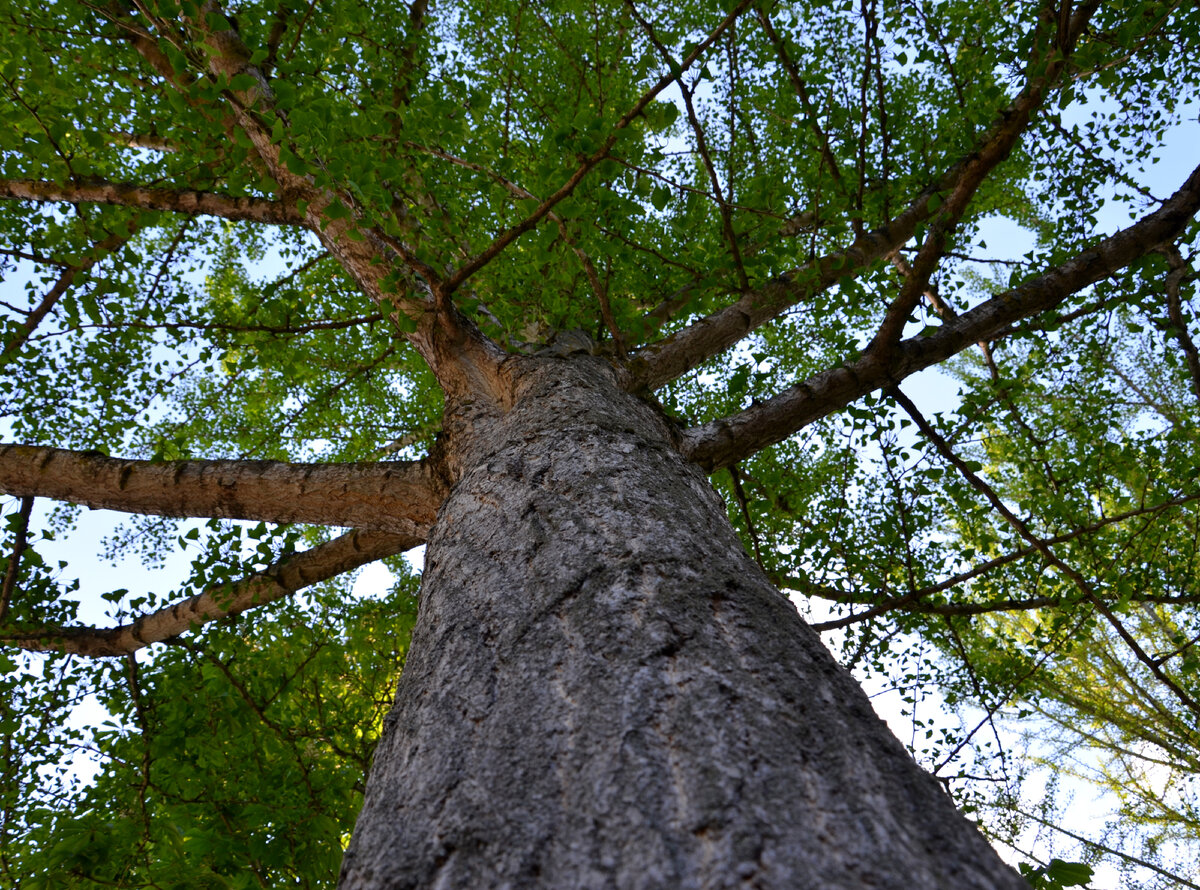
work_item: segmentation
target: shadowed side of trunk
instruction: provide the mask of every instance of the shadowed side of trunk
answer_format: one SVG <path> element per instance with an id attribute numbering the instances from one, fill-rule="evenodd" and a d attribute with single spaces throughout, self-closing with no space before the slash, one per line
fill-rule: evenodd
<path id="1" fill-rule="evenodd" d="M 461 455 L 465 471 L 439 515 L 427 552 L 419 619 L 396 702 L 375 757 L 363 809 L 343 865 L 342 888 L 897 888 L 1022 888 L 1027 885 L 1008 869 L 876 717 L 863 693 L 746 555 L 705 477 L 677 454 L 668 425 L 652 408 L 616 388 L 600 360 L 532 359 L 516 371 L 512 409 L 478 430 Z"/>

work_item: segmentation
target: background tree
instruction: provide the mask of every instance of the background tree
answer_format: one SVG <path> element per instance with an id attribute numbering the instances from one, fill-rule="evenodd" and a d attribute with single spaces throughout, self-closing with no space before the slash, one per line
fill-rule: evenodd
<path id="1" fill-rule="evenodd" d="M 26 4 L 0 4 L 0 252 L 7 281 L 1 398 L 11 445 L 0 448 L 0 489 L 14 497 L 0 608 L 4 677 L 0 873 L 21 886 L 310 886 L 334 881 L 414 624 L 419 628 L 345 881 L 365 882 L 380 849 L 406 880 L 513 881 L 573 881 L 737 884 L 1013 886 L 895 750 L 762 576 L 806 600 L 848 664 L 897 676 L 914 701 L 936 689 L 966 720 L 962 734 L 931 727 L 915 753 L 1005 841 L 1048 813 L 1018 799 L 1020 773 L 997 726 L 1005 714 L 1040 710 L 1063 746 L 1094 745 L 1101 757 L 1079 763 L 1118 787 L 1137 832 L 1097 840 L 1154 880 L 1200 881 L 1163 841 L 1195 838 L 1195 738 L 1198 729 L 1195 439 L 1200 367 L 1191 315 L 1200 168 L 1158 195 L 1141 175 L 1196 93 L 1200 17 L 1193 3 L 998 3 L 584 4 L 130 3 Z M 178 591 L 95 591 L 40 556 L 45 539 L 70 530 L 80 504 L 136 514 L 105 542 L 107 556 L 153 563 L 178 546 L 193 559 Z M 908 376 L 947 361 L 961 381 L 961 405 L 935 413 L 916 404 Z M 419 839 L 388 854 L 389 808 L 431 802 Z M 710 473 L 761 574 L 734 546 L 688 466 Z M 398 577 L 386 595 L 352 598 L 350 574 L 382 558 Z M 1037 237 L 1025 257 L 1009 256 L 987 232 L 999 219 L 1018 223 Z M 397 555 L 431 540 L 418 622 L 415 579 Z M 92 750 L 103 767 L 93 784 L 77 788 L 64 756 Z M 113 722 L 81 729 L 67 716 L 94 692 Z M 81 624 L 79 594 L 110 603 L 111 627 Z M 1049 886 L 1081 877 L 1058 864 L 1034 876 Z M 1118 230 L 1101 211 L 1106 202 L 1130 211 Z M 540 795 L 560 769 L 564 803 Z M 32 499 L 62 502 L 47 518 Z"/>

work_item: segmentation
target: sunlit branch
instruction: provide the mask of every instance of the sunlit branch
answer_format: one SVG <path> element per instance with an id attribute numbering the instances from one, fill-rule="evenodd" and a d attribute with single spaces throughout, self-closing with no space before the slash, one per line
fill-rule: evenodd
<path id="1" fill-rule="evenodd" d="M 39 496 L 80 504 L 97 509 L 176 517 L 215 517 L 287 523 L 294 522 L 372 529 L 423 538 L 434 519 L 440 499 L 432 472 L 426 462 L 388 462 L 368 464 L 299 464 L 271 461 L 235 460 L 190 460 L 159 462 L 110 458 L 98 452 L 79 452 L 23 445 L 0 445 L 0 492 L 15 496 Z"/>
<path id="2" fill-rule="evenodd" d="M 0 197 L 42 203 L 63 203 L 78 204 L 95 203 L 193 215 L 208 215 L 230 220 L 279 225 L 306 226 L 306 221 L 294 204 L 258 198 L 187 189 L 148 187 L 130 183 L 120 183 L 91 178 L 60 183 L 34 180 L 0 179 Z"/>
<path id="3" fill-rule="evenodd" d="M 97 657 L 123 656 L 154 643 L 167 641 L 203 624 L 283 598 L 313 584 L 324 581 L 377 560 L 419 546 L 424 540 L 410 535 L 355 530 L 304 552 L 286 557 L 263 571 L 232 584 L 215 587 L 180 602 L 140 617 L 131 623 L 111 628 L 72 626 L 0 632 L 0 645 L 10 645 L 26 650 L 69 653 Z"/>
<path id="4" fill-rule="evenodd" d="M 901 342 L 884 358 L 868 352 L 840 366 L 819 373 L 769 399 L 740 412 L 684 431 L 683 452 L 709 471 L 727 466 L 771 445 L 878 388 L 895 384 L 913 373 L 936 364 L 978 342 L 994 340 L 1008 332 L 1012 324 L 1056 306 L 1080 290 L 1117 272 L 1160 244 L 1178 237 L 1200 208 L 1200 166 L 1193 171 L 1180 189 L 1157 210 L 1058 266 L 959 315 L 928 336 L 917 336 Z"/>
<path id="5" fill-rule="evenodd" d="M 173 153 L 178 151 L 178 146 L 166 138 L 152 134 L 143 134 L 116 131 L 106 134 L 109 139 L 122 147 L 164 153 Z"/>

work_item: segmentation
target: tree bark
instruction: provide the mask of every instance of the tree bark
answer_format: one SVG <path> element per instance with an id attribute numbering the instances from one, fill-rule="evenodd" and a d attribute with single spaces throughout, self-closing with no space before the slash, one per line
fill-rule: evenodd
<path id="1" fill-rule="evenodd" d="M 1026 888 L 874 714 L 865 695 L 745 553 L 706 477 L 680 455 L 673 426 L 653 408 L 621 390 L 602 359 L 578 356 L 513 360 L 511 403 L 461 428 L 466 439 L 448 442 L 463 470 L 442 509 L 429 541 L 418 621 L 393 710 L 387 720 L 339 885 L 346 890 L 369 888 L 723 888 Z"/>

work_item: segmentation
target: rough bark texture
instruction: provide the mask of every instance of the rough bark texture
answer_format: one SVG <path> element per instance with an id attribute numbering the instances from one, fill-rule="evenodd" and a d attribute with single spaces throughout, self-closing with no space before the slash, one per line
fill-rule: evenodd
<path id="1" fill-rule="evenodd" d="M 15 496 L 50 497 L 91 507 L 174 517 L 199 516 L 349 526 L 424 539 L 439 504 L 440 495 L 427 463 L 402 461 L 352 464 L 304 464 L 275 461 L 225 460 L 191 460 L 160 462 L 111 458 L 97 452 L 81 452 L 37 446 L 0 444 L 0 493 Z"/>
<path id="2" fill-rule="evenodd" d="M 83 204 L 98 203 L 174 212 L 190 215 L 213 215 L 227 219 L 281 225 L 305 225 L 305 217 L 292 205 L 252 197 L 221 194 L 188 189 L 154 188 L 128 183 L 110 182 L 98 179 L 77 180 L 66 184 L 30 180 L 0 179 L 0 197 L 42 202 Z"/>
<path id="3" fill-rule="evenodd" d="M 460 455 L 464 472 L 441 511 L 429 543 L 419 618 L 394 710 L 388 718 L 342 875 L 342 888 L 898 888 L 1025 888 L 877 718 L 864 694 L 745 553 L 707 479 L 679 455 L 673 430 L 653 409 L 617 388 L 600 359 L 524 359 L 514 373 L 512 407 L 482 420 Z"/>

